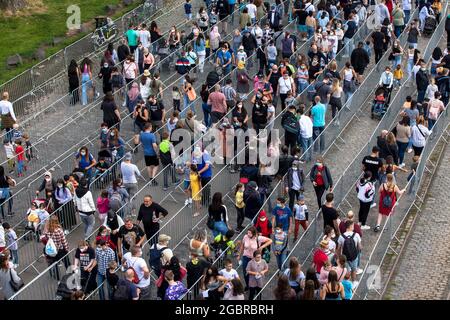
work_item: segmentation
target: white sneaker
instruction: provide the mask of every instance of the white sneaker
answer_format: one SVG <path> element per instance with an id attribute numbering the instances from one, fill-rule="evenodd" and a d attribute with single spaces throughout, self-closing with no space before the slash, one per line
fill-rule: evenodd
<path id="1" fill-rule="evenodd" d="M 186 207 L 189 203 L 188 199 L 186 199 L 185 201 L 185 205 Z"/>
<path id="2" fill-rule="evenodd" d="M 399 168 L 404 168 L 405 167 L 405 163 L 401 163 L 399 166 Z"/>
<path id="3" fill-rule="evenodd" d="M 413 149 L 411 148 L 410 147 L 407 151 L 408 153 L 412 153 Z"/>
<path id="4" fill-rule="evenodd" d="M 361 230 L 369 230 L 371 227 L 367 225 L 363 225 L 365 226 L 361 226 Z"/>
<path id="5" fill-rule="evenodd" d="M 67 235 L 70 233 L 69 230 L 64 230 L 64 234 Z"/>
<path id="6" fill-rule="evenodd" d="M 377 206 L 376 202 L 373 202 L 370 207 L 371 208 L 373 208 Z"/>
<path id="7" fill-rule="evenodd" d="M 356 274 L 358 275 L 362 273 L 363 273 L 363 269 L 357 268 Z"/>
<path id="8" fill-rule="evenodd" d="M 189 198 L 188 201 L 189 204 L 192 204 L 192 198 Z"/>

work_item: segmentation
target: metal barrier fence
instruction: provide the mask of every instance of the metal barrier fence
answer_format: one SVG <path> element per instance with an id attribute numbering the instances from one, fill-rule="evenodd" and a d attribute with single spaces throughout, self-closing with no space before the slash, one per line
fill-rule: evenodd
<path id="1" fill-rule="evenodd" d="M 367 31 L 367 25 L 363 25 L 359 30 L 358 34 L 355 35 L 353 41 L 356 42 L 361 40 L 368 36 L 369 29 Z M 274 197 L 277 192 L 279 196 L 280 195 L 285 196 L 285 192 L 284 187 L 280 184 L 278 184 L 269 197 L 270 198 Z M 193 290 L 188 291 L 186 295 L 187 299 L 192 298 L 191 295 L 197 296 L 198 292 L 198 286 L 201 279 L 195 284 Z M 345 46 L 338 54 L 335 61 L 339 61 L 342 66 L 345 62 L 342 57 L 345 53 Z M 307 93 L 309 88 L 306 88 L 300 95 L 302 101 L 307 101 Z M 304 155 L 310 150 L 306 150 L 303 155 Z M 276 190 L 278 187 L 281 189 L 276 192 Z M 216 262 L 223 262 L 220 260 L 216 260 Z M 252 223 L 247 226 L 247 228 L 252 225 Z M 240 270 L 240 266 L 235 269 Z M 314 148 L 311 145 L 310 149 Z M 240 235 L 236 238 L 239 239 Z M 280 114 L 276 117 L 278 117 L 282 114 Z M 239 234 L 243 236 L 243 233 Z M 309 162 L 311 161 L 306 161 Z"/>
<path id="2" fill-rule="evenodd" d="M 12 100 L 14 101 L 25 95 L 30 91 L 38 89 L 39 85 L 60 73 L 62 68 L 57 69 L 63 64 L 66 70 L 71 59 L 77 59 L 82 56 L 87 52 L 94 51 L 93 43 L 91 39 L 92 33 L 90 33 L 85 36 L 52 55 L 25 71 L 0 86 L 0 91 L 8 91 Z M 124 21 L 128 21 L 130 16 L 139 11 L 149 14 L 155 14 L 163 5 L 163 0 L 151 0 L 152 5 L 150 10 L 145 7 L 145 3 L 115 20 L 114 21 L 118 28 L 119 33 L 125 30 L 121 27 L 124 25 Z"/>
<path id="3" fill-rule="evenodd" d="M 429 158 L 433 152 L 439 140 L 445 133 L 448 135 L 447 128 L 449 124 L 449 118 L 448 111 L 450 103 L 441 114 L 433 127 L 431 135 L 427 138 L 425 146 L 421 154 L 419 163 L 414 177 L 410 180 L 409 185 L 408 192 L 404 193 L 398 200 L 395 209 L 395 214 L 389 216 L 386 222 L 387 229 L 383 229 L 379 236 L 375 245 L 371 251 L 366 263 L 362 274 L 360 283 L 356 289 L 354 297 L 361 299 L 366 299 L 368 295 L 373 293 L 381 298 L 388 284 L 387 280 L 382 286 L 381 268 L 386 257 L 391 248 L 390 243 L 398 238 L 396 236 L 411 209 L 414 205 L 415 199 Z M 445 23 L 441 21 L 430 40 L 427 48 L 424 53 L 424 61 L 429 60 L 435 47 L 438 47 L 444 32 Z M 444 8 L 443 12 L 447 12 L 448 4 L 448 0 Z"/>
<path id="4" fill-rule="evenodd" d="M 94 51 L 87 55 L 92 60 L 96 58 L 100 60 L 103 55 L 104 46 L 97 50 L 88 50 L 84 45 L 87 43 L 93 46 L 89 35 L 54 55 L 60 58 L 53 58 L 59 63 L 48 63 L 52 70 L 59 70 L 56 75 L 49 75 L 48 71 L 49 67 L 40 64 L 34 67 L 42 71 L 31 72 L 35 75 L 35 82 L 40 85 L 34 85 L 33 90 L 15 100 L 13 104 L 15 111 L 17 117 L 29 116 L 19 122 L 23 129 L 30 129 L 31 125 L 37 120 L 48 114 L 52 110 L 56 111 L 63 109 L 70 113 L 78 111 L 73 107 L 68 107 L 71 100 L 72 94 L 67 92 L 67 78 L 66 74 L 67 68 L 67 63 L 61 64 L 65 61 L 69 63 L 72 58 L 66 57 L 65 54 L 75 55 L 81 52 L 76 58 L 85 57 L 85 52 Z M 94 88 L 102 88 L 102 82 L 97 76 L 100 70 L 100 64 L 94 63 L 92 72 Z M 182 3 L 161 15 L 158 19 L 162 19 L 171 15 L 175 11 L 182 10 Z M 53 97 L 60 94 L 64 96 L 49 104 Z M 148 23 L 155 15 L 145 16 L 146 20 L 142 21 Z M 96 100 L 96 96 L 88 97 L 88 104 Z M 80 97 L 82 85 L 78 88 Z M 132 12 L 142 10 L 142 6 Z M 116 42 L 123 37 L 119 36 L 115 40 Z M 117 21 L 124 18 L 114 21 L 118 24 L 123 25 Z M 120 29 L 118 34 L 123 34 Z M 178 25 L 184 24 L 184 21 Z"/>
<path id="5" fill-rule="evenodd" d="M 128 204 L 123 208 L 119 209 L 118 212 L 122 209 L 122 210 L 126 208 L 125 207 L 130 207 L 128 206 L 132 205 L 132 203 L 130 203 Z M 163 201 L 169 197 L 167 196 L 166 196 L 161 200 Z M 159 175 L 163 172 L 162 171 L 157 174 Z M 91 184 L 90 186 L 91 188 L 93 184 Z M 39 275 L 38 278 L 42 276 L 40 275 Z M 76 227 L 75 225 L 75 228 L 79 225 L 79 223 Z M 34 283 L 34 280 L 31 282 Z M 220 172 L 224 172 L 223 170 Z M 50 269 L 49 267 L 48 271 Z M 47 271 L 48 270 L 44 271 L 47 272 Z"/>
<path id="6" fill-rule="evenodd" d="M 54 144 L 49 141 L 52 136 L 57 138 L 62 136 L 66 137 L 65 142 L 67 142 L 67 138 L 74 135 L 70 132 L 60 132 L 64 129 L 72 129 L 74 124 L 76 125 L 80 123 L 79 121 L 86 121 L 89 123 L 96 123 L 94 111 L 99 110 L 100 102 L 97 105 L 91 106 L 87 112 L 79 112 L 76 114 L 77 118 L 71 119 L 61 128 L 57 128 L 49 132 L 47 136 L 43 138 L 33 145 L 33 149 L 36 156 L 34 160 L 28 163 L 28 172 L 35 171 L 32 175 L 27 177 L 27 180 L 34 176 L 38 176 L 37 178 L 28 184 L 29 186 L 39 180 L 39 176 L 50 168 L 57 168 L 66 173 L 71 172 L 73 168 L 71 159 L 81 146 L 85 145 L 93 147 L 96 147 L 96 142 L 98 135 L 97 129 L 81 141 L 79 139 L 72 147 L 68 148 L 66 152 L 54 159 L 50 158 Z M 165 80 L 166 84 L 165 104 L 169 104 L 170 89 L 172 85 L 177 84 L 182 77 L 177 73 L 173 73 Z M 173 58 L 170 56 L 162 60 L 156 67 L 157 68 L 168 60 Z M 131 118 L 131 114 L 127 114 L 121 121 L 122 127 L 126 119 Z M 132 137 L 126 144 L 131 148 Z M 174 57 L 181 48 L 172 54 Z M 168 81 L 177 78 L 177 79 L 169 84 Z M 90 117 L 91 121 L 87 121 L 86 117 Z M 198 72 L 198 66 L 193 70 Z M 133 130 L 131 127 L 130 131 L 132 134 Z M 39 157 L 39 162 L 35 159 Z M 6 161 L 1 164 L 6 165 Z M 22 181 L 18 182 L 20 186 Z M 172 110 L 171 107 L 168 111 Z"/>
<path id="7" fill-rule="evenodd" d="M 353 162 L 346 168 L 333 188 L 334 201 L 338 208 L 342 205 L 347 204 L 351 207 L 346 198 L 354 188 L 355 184 L 361 176 L 361 172 L 360 165 L 365 155 L 369 154 L 373 145 L 376 145 L 376 140 L 380 130 L 386 129 L 389 130 L 396 119 L 406 97 L 411 92 L 404 85 L 393 99 L 387 112 L 378 125 L 368 142 L 354 158 Z M 308 260 L 316 247 L 318 241 L 323 234 L 322 218 L 319 211 L 318 211 L 308 228 L 295 245 L 293 249 L 288 256 L 286 262 L 292 256 L 298 257 L 301 264 L 305 264 Z M 277 274 L 274 274 L 263 289 L 261 293 L 263 299 L 270 299 L 273 290 L 276 286 L 275 280 Z"/>

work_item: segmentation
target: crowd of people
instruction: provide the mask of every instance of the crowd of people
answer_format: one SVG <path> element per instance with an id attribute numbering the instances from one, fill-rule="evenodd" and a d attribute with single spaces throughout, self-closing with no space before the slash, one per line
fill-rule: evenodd
<path id="1" fill-rule="evenodd" d="M 424 61 L 417 46 L 427 18 L 433 11 L 439 21 L 440 1 L 419 1 L 419 19 L 410 19 L 411 1 L 381 0 L 374 8 L 378 24 L 367 42 L 353 43 L 353 37 L 369 16 L 369 3 L 365 1 L 277 1 L 269 5 L 260 0 L 209 0 L 194 14 L 190 1 L 186 0 L 184 8 L 189 30 L 178 30 L 174 25 L 165 38 L 154 21 L 149 25 L 130 25 L 117 49 L 111 43 L 104 54 L 99 75 L 103 82 L 103 103 L 99 137 L 102 153 L 96 158 L 85 145 L 74 156 L 74 171 L 55 179 L 52 172 L 46 172 L 36 195 L 43 193 L 43 198 L 33 202 L 27 214 L 27 228 L 44 243 L 44 250 L 49 266 L 62 259 L 67 268 L 70 264 L 67 254 L 71 249 L 66 237 L 76 224 L 78 215 L 84 227 L 84 236 L 77 244 L 73 263 L 81 280 L 77 291 L 64 290 L 64 279 L 55 267 L 51 273 L 60 283 L 57 294 L 61 299 L 83 299 L 98 288 L 99 299 L 130 300 L 151 299 L 152 274 L 159 299 L 178 300 L 189 291 L 194 297 L 209 300 L 253 300 L 262 291 L 269 272 L 281 271 L 273 296 L 279 300 L 350 299 L 357 282 L 364 239 L 362 231 L 369 230 L 370 210 L 377 205 L 379 213 L 373 231 L 380 232 L 383 217 L 390 215 L 399 196 L 405 191 L 396 182 L 396 176 L 402 172 L 413 174 L 434 124 L 448 103 L 450 88 L 450 56 L 447 50 L 435 49 L 430 63 Z M 389 62 L 374 89 L 385 89 L 378 99 L 388 106 L 393 87 L 403 85 L 403 68 L 412 76 L 418 95 L 407 97 L 400 114 L 401 120 L 392 131 L 383 131 L 371 153 L 363 159 L 362 179 L 355 185 L 360 204 L 357 217 L 351 210 L 341 222 L 334 204 L 332 164 L 319 156 L 306 173 L 302 163 L 313 161 L 311 148 L 321 153 L 326 149 L 322 133 L 329 121 L 326 115 L 329 108 L 334 119 L 364 81 L 364 74 L 371 61 L 378 63 L 385 52 L 390 50 Z M 210 190 L 213 171 L 212 157 L 204 146 L 196 142 L 187 157 L 175 153 L 177 129 L 191 132 L 191 144 L 211 128 L 247 129 L 282 129 L 285 143 L 280 142 L 279 171 L 269 176 L 261 163 L 230 166 L 230 172 L 240 171 L 234 193 L 235 209 L 224 204 L 224 190 Z M 123 209 L 138 191 L 138 179 L 149 182 L 152 187 L 160 187 L 156 180 L 159 170 L 163 171 L 163 189 L 180 184 L 186 196 L 185 205 L 192 206 L 193 218 L 208 212 L 207 230 L 196 230 L 189 244 L 189 262 L 183 266 L 171 246 L 171 236 L 159 232 L 163 219 L 171 213 L 147 194 L 139 208 Z M 13 106 L 6 91 L 0 102 L 3 128 L 9 132 L 4 144 L 9 168 L 0 167 L 0 203 L 3 221 L 6 204 L 12 215 L 11 189 L 16 183 L 12 175 L 21 176 L 32 156 L 29 139 L 26 134 L 18 136 Z M 20 258 L 16 232 L 5 221 L 0 227 L 0 287 L 4 296 L 9 299 L 17 290 L 11 282 L 21 284 L 16 271 Z M 309 214 L 321 209 L 325 231 L 310 267 L 302 266 L 296 257 L 287 258 L 289 248 L 308 227 Z M 100 94 L 92 86 L 93 62 L 87 58 L 78 66 L 75 60 L 71 62 L 68 73 L 72 103 L 88 104 L 88 95 Z M 168 93 L 159 75 L 165 68 L 156 69 L 158 58 L 175 69 L 182 81 L 170 90 L 173 112 L 162 102 Z M 134 123 L 134 147 L 128 151 L 120 130 L 122 122 L 120 101 Z M 194 83 L 194 76 L 212 68 L 197 95 Z M 281 182 L 283 189 L 274 206 L 268 199 L 276 182 Z M 132 162 L 141 152 L 144 158 L 147 178 Z M 343 47 L 347 62 L 341 71 L 334 59 Z M 309 38 L 311 42 L 306 55 L 293 53 Z M 315 190 L 316 203 L 308 203 L 304 195 L 305 189 Z M 90 186 L 93 181 L 104 182 L 97 198 Z M 402 48 L 398 38 L 403 31 L 408 34 L 407 49 Z M 150 246 L 148 262 L 144 258 L 142 246 L 148 240 Z M 250 222 L 254 223 L 239 241 L 236 236 Z M 232 227 L 229 210 L 236 210 L 236 228 Z M 212 263 L 217 257 L 224 257 L 223 269 Z M 294 33 L 283 29 L 290 21 L 296 25 Z M 233 33 L 232 42 L 222 40 L 227 33 Z M 237 29 L 229 30 L 236 18 L 240 22 Z M 276 266 L 270 264 L 270 256 L 275 256 Z M 258 70 L 254 76 L 251 71 L 255 63 Z M 96 223 L 101 225 L 92 238 Z M 201 99 L 201 106 L 195 104 L 198 95 Z M 164 60 L 169 54 L 177 58 Z M 281 124 L 275 121 L 281 113 Z M 404 160 L 412 163 L 408 169 Z M 268 211 L 263 210 L 268 201 Z"/>

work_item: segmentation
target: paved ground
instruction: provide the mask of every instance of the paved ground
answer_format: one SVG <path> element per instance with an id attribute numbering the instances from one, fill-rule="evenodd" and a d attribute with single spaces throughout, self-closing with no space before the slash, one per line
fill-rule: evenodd
<path id="1" fill-rule="evenodd" d="M 434 175 L 421 212 L 416 220 L 415 225 L 401 257 L 394 276 L 391 280 L 389 288 L 390 299 L 401 300 L 448 300 L 450 284 L 450 249 L 447 245 L 450 239 L 448 231 L 450 223 L 450 199 L 447 191 L 450 184 L 450 177 L 448 173 L 450 169 L 450 146 L 446 145 L 441 162 Z"/>

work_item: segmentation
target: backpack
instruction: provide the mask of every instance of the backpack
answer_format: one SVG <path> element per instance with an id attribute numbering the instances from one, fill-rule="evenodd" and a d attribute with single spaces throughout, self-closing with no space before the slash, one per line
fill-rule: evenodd
<path id="1" fill-rule="evenodd" d="M 130 296 L 129 287 L 122 282 L 119 281 L 119 282 L 115 291 L 114 292 L 113 296 L 113 300 L 130 300 L 129 297 Z"/>
<path id="2" fill-rule="evenodd" d="M 238 82 L 241 83 L 246 84 L 248 83 L 248 79 L 245 75 L 244 73 L 240 73 L 238 76 Z"/>
<path id="3" fill-rule="evenodd" d="M 169 247 L 164 247 L 160 249 L 157 249 L 156 244 L 150 248 L 149 255 L 150 255 L 149 262 L 150 267 L 154 270 L 157 276 L 159 277 L 161 275 L 157 272 L 160 271 L 162 267 L 161 259 L 163 251 Z"/>
<path id="4" fill-rule="evenodd" d="M 72 293 L 76 290 L 70 289 L 68 285 L 73 283 L 73 280 L 71 280 L 73 276 L 72 272 L 71 274 L 66 274 L 63 276 L 58 284 L 55 300 L 70 300 Z"/>
<path id="5" fill-rule="evenodd" d="M 111 201 L 120 201 L 118 202 L 122 203 L 122 196 L 117 190 L 113 190 L 111 197 L 108 199 Z"/>
<path id="6" fill-rule="evenodd" d="M 383 208 L 391 208 L 393 203 L 390 193 L 386 191 L 386 190 L 383 184 L 383 188 L 385 192 L 384 196 L 382 200 L 382 204 Z"/>
<path id="7" fill-rule="evenodd" d="M 135 284 L 137 284 L 141 281 L 140 280 L 138 276 L 137 273 L 133 267 L 129 267 L 128 269 L 133 271 L 133 278 L 132 282 Z"/>
<path id="8" fill-rule="evenodd" d="M 297 134 L 299 130 L 299 123 L 296 118 L 295 116 L 289 116 L 286 112 L 285 116 L 282 121 L 283 128 L 288 132 Z"/>
<path id="9" fill-rule="evenodd" d="M 353 261 L 357 258 L 358 254 L 357 248 L 355 243 L 353 239 L 356 233 L 355 232 L 351 235 L 353 236 L 348 236 L 342 235 L 344 239 L 343 249 L 343 253 L 346 257 L 348 261 Z"/>

